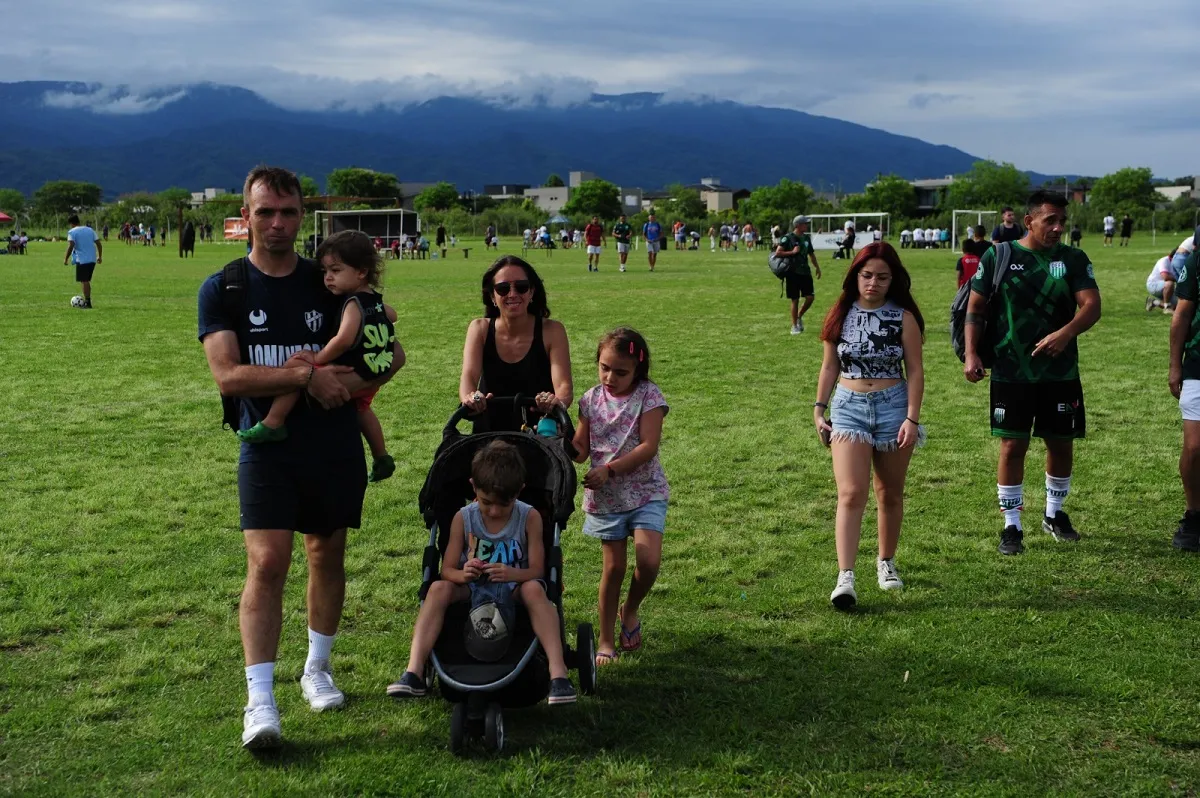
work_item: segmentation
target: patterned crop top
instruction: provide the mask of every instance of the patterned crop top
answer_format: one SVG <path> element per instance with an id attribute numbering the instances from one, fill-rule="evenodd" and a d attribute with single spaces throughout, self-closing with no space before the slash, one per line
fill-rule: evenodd
<path id="1" fill-rule="evenodd" d="M 841 370 L 841 377 L 847 379 L 903 379 L 902 365 L 903 355 L 902 334 L 904 310 L 890 300 L 882 306 L 873 310 L 862 309 L 856 302 L 852 305 L 844 320 L 840 337 L 837 344 L 837 352 Z"/>

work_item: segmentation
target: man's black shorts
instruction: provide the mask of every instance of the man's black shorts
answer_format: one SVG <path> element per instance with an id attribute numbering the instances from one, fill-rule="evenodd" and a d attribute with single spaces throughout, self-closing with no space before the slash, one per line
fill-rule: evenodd
<path id="1" fill-rule="evenodd" d="M 329 535 L 341 528 L 359 528 L 367 480 L 365 458 L 358 457 L 341 460 L 323 461 L 316 464 L 291 461 L 239 462 L 238 481 L 240 505 L 240 524 L 242 529 L 278 529 L 296 531 L 304 534 Z"/>
<path id="2" fill-rule="evenodd" d="M 76 282 L 89 282 L 91 281 L 96 264 L 94 263 L 77 263 L 75 267 L 76 277 Z"/>
<path id="3" fill-rule="evenodd" d="M 1086 419 L 1083 394 L 1080 380 L 1060 382 L 1024 383 L 991 382 L 991 428 L 993 436 L 1028 439 L 1031 435 L 1045 439 L 1072 439 L 1085 437 Z"/>
<path id="4" fill-rule="evenodd" d="M 814 284 L 811 272 L 805 271 L 800 273 L 794 270 L 787 273 L 785 277 L 785 294 L 788 299 L 796 300 L 802 297 L 814 296 Z"/>

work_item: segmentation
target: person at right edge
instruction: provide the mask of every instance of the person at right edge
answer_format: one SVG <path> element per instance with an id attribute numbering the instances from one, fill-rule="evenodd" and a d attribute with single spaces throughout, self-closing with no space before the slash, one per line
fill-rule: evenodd
<path id="1" fill-rule="evenodd" d="M 973 384 L 987 376 L 979 353 L 986 346 L 994 352 L 991 379 L 991 430 L 1000 440 L 997 490 L 1004 523 L 998 552 L 1013 555 L 1024 552 L 1022 524 L 1024 465 L 1031 435 L 1042 438 L 1046 446 L 1046 507 L 1042 527 L 1058 541 L 1078 541 L 1080 536 L 1062 508 L 1070 490 L 1074 439 L 1085 437 L 1085 405 L 1079 375 L 1077 338 L 1101 318 L 1101 299 L 1090 260 L 1083 251 L 1061 243 L 1066 223 L 1066 198 L 1040 190 L 1028 197 L 1024 236 L 1010 244 L 1011 255 L 1006 273 L 992 297 L 993 275 L 999 255 L 995 246 L 984 255 L 971 285 L 972 292 L 966 313 L 964 375 Z"/>
<path id="2" fill-rule="evenodd" d="M 1184 262 L 1176 283 L 1177 306 L 1171 322 L 1169 384 L 1170 392 L 1178 400 L 1183 422 L 1183 446 L 1180 458 L 1179 469 L 1186 502 L 1186 510 L 1172 541 L 1174 548 L 1194 552 L 1200 551 L 1200 319 L 1196 315 L 1197 303 L 1200 299 L 1200 261 L 1197 254 L 1200 250 L 1194 249 Z"/>

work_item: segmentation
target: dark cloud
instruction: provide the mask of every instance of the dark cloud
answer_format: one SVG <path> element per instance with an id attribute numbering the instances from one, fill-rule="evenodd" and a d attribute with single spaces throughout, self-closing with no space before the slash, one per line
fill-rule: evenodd
<path id="1" fill-rule="evenodd" d="M 111 0 L 82 15 L 77 0 L 38 0 L 7 19 L 0 75 L 5 80 L 70 80 L 146 87 L 144 94 L 95 93 L 84 100 L 56 97 L 53 102 L 81 102 L 107 113 L 135 113 L 170 100 L 148 88 L 206 81 L 244 86 L 288 107 L 365 109 L 380 104 L 401 105 L 443 94 L 465 94 L 505 102 L 579 103 L 593 92 L 664 91 L 672 98 L 712 97 L 810 111 L 955 146 L 1043 171 L 1105 172 L 1127 163 L 1145 163 L 1164 175 L 1192 171 L 1193 147 L 1183 142 L 1200 123 L 1192 113 L 1194 26 L 1179 23 L 1195 13 L 1187 0 L 1143 0 L 1135 4 L 1105 0 L 1016 0 L 1003 4 L 948 4 L 941 0 L 909 0 L 885 4 L 855 0 L 810 5 L 778 0 L 743 0 L 737 3 L 612 0 L 596 4 L 530 2 L 526 0 L 410 0 L 406 2 L 293 0 L 287 7 L 230 0 Z"/>

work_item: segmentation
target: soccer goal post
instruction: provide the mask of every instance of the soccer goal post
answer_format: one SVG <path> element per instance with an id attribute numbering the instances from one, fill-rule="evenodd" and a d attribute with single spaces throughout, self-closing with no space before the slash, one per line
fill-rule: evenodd
<path id="1" fill-rule="evenodd" d="M 985 231 L 989 231 L 994 225 L 999 212 L 993 211 L 969 210 L 953 210 L 952 215 L 952 234 L 951 245 L 955 250 L 961 247 L 960 229 L 964 234 L 967 227 L 984 226 Z M 960 228 L 960 214 L 963 218 L 964 225 Z M 988 237 L 987 232 L 984 237 Z"/>
<path id="2" fill-rule="evenodd" d="M 882 237 L 886 239 L 889 234 L 890 214 L 883 212 L 862 212 L 860 213 L 820 214 L 807 215 L 810 221 L 810 234 L 814 249 L 823 250 L 835 250 L 840 248 L 840 242 L 846 221 L 852 221 L 855 231 L 854 249 L 860 249 L 874 240 L 873 233 L 866 233 L 868 224 L 882 231 Z"/>

